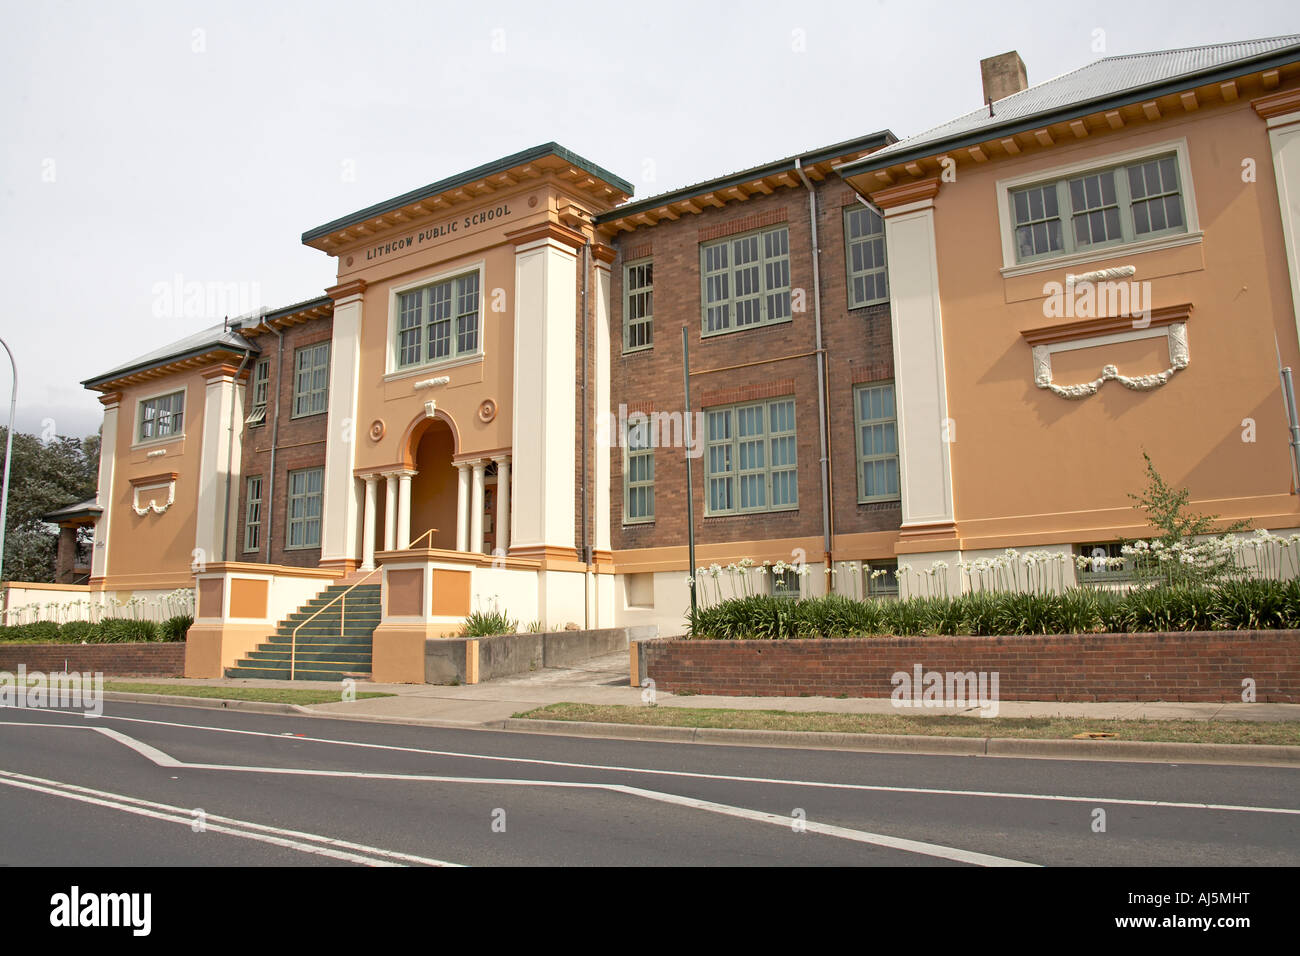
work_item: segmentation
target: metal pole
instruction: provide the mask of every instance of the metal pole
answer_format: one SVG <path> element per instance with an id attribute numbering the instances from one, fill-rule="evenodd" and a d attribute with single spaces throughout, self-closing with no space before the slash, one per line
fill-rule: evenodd
<path id="1" fill-rule="evenodd" d="M 1300 491 L 1300 417 L 1297 413 L 1297 408 L 1291 367 L 1285 367 L 1280 370 L 1281 379 L 1288 418 L 1290 437 L 1290 448 L 1294 487 Z"/>
<path id="2" fill-rule="evenodd" d="M 0 487 L 0 582 L 4 581 L 3 572 L 5 533 L 7 520 L 7 499 L 12 458 L 12 441 L 15 422 L 17 391 L 16 361 L 7 343 L 0 339 L 0 343 L 4 348 L 11 362 L 12 374 L 11 404 L 6 441 L 6 448 L 2 487 Z"/>
<path id="3" fill-rule="evenodd" d="M 688 331 L 687 325 L 682 327 L 683 366 L 685 403 L 683 425 L 683 435 L 686 447 L 686 495 L 688 526 L 688 575 L 690 579 L 691 615 L 693 621 L 697 612 L 697 583 L 695 557 L 695 538 L 693 496 L 693 477 L 691 460 L 692 438 L 690 431 L 693 418 L 690 394 Z"/>

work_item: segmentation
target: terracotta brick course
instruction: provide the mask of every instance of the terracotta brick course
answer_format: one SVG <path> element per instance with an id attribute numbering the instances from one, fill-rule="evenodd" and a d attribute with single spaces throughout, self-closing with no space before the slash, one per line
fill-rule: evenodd
<path id="1" fill-rule="evenodd" d="M 1136 701 L 1241 702 L 1244 679 L 1254 679 L 1257 702 L 1300 703 L 1300 631 L 1181 632 L 1177 633 L 979 637 L 876 638 L 774 641 L 655 640 L 639 645 L 649 676 L 660 690 L 731 696 L 811 696 L 890 697 L 892 674 L 921 665 L 924 671 L 998 673 L 1000 700 L 1071 701 Z"/>

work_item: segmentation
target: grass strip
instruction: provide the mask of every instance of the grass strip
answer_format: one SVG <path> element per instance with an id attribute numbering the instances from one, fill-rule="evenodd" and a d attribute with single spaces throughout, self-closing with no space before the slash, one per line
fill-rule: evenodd
<path id="1" fill-rule="evenodd" d="M 989 718 L 941 715 L 872 714 L 670 707 L 644 707 L 571 703 L 565 702 L 518 713 L 515 717 L 559 721 L 582 721 L 650 726 L 876 734 L 898 734 L 985 738 L 1069 739 L 1084 733 L 1113 733 L 1115 740 L 1191 743 L 1300 745 L 1300 721 L 1105 719 L 1074 717 Z"/>
<path id="2" fill-rule="evenodd" d="M 342 699 L 339 689 L 321 690 L 220 686 L 208 685 L 164 684 L 106 681 L 104 686 L 107 691 L 138 693 L 149 693 L 179 696 L 299 704 L 337 703 Z M 356 699 L 395 696 L 390 693 L 376 692 L 356 692 Z"/>

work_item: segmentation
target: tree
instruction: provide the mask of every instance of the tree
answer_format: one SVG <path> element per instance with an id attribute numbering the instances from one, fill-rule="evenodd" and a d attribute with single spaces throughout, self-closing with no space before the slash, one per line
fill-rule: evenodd
<path id="1" fill-rule="evenodd" d="M 13 438 L 13 461 L 10 473 L 4 554 L 3 576 L 5 580 L 18 581 L 49 582 L 53 580 L 57 543 L 57 529 L 42 520 L 42 515 L 70 504 L 93 497 L 96 492 L 100 439 L 98 435 L 81 439 L 58 436 L 44 443 L 36 436 L 15 431 Z M 3 469 L 7 429 L 0 427 L 0 474 Z"/>

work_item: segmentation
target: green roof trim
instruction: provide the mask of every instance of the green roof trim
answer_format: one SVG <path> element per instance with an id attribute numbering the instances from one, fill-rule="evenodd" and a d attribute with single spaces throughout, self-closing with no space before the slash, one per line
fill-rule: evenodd
<path id="1" fill-rule="evenodd" d="M 758 178 L 794 170 L 797 159 L 803 165 L 814 164 L 865 149 L 879 148 L 897 142 L 897 138 L 890 130 L 886 129 L 809 152 L 792 155 L 776 161 L 670 191 L 619 206 L 596 217 L 596 223 L 609 222 L 668 204 L 741 184 Z"/>
<path id="2" fill-rule="evenodd" d="M 550 142 L 493 161 L 355 212 L 304 232 L 301 239 L 304 244 L 323 237 L 335 231 L 447 191 L 508 170 L 514 167 L 553 155 L 631 195 L 635 192 L 632 184 L 554 142 Z"/>

